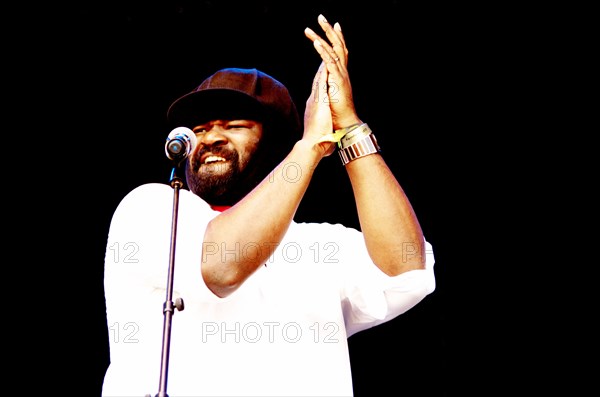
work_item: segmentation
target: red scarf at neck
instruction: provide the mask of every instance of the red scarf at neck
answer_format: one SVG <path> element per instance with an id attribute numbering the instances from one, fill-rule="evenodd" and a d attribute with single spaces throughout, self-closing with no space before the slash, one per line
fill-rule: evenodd
<path id="1" fill-rule="evenodd" d="M 231 208 L 231 206 L 227 206 L 211 205 L 211 207 L 212 209 L 217 211 L 222 212 L 229 208 Z"/>

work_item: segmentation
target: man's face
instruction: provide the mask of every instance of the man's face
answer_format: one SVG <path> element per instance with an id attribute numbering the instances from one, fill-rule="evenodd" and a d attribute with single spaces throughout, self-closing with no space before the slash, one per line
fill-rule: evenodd
<path id="1" fill-rule="evenodd" d="M 246 169 L 253 155 L 257 151 L 260 140 L 263 134 L 263 124 L 253 120 L 214 120 L 191 128 L 198 139 L 198 144 L 188 159 L 185 170 L 187 183 L 190 190 L 211 204 L 223 204 L 223 200 L 228 201 L 235 197 L 234 202 L 242 197 L 236 197 L 236 190 L 241 179 L 247 174 Z"/>

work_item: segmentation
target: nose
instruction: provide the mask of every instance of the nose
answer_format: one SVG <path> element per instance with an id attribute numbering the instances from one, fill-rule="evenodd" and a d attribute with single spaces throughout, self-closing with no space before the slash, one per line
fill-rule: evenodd
<path id="1" fill-rule="evenodd" d="M 222 145 L 227 143 L 227 137 L 225 136 L 223 128 L 219 126 L 212 126 L 214 127 L 202 134 L 197 137 L 201 144 L 207 146 Z"/>

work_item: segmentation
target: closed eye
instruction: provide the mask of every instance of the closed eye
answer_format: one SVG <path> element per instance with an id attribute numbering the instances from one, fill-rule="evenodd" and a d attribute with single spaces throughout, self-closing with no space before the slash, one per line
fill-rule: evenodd
<path id="1" fill-rule="evenodd" d="M 245 129 L 249 129 L 253 127 L 254 123 L 250 121 L 236 121 L 238 120 L 227 123 L 226 128 L 229 129 L 238 129 L 242 128 Z"/>

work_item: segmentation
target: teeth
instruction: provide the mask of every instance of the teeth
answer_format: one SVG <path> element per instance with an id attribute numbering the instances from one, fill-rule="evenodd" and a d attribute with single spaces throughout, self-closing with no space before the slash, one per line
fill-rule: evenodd
<path id="1" fill-rule="evenodd" d="M 205 159 L 204 163 L 206 164 L 216 162 L 222 162 L 226 161 L 226 159 L 218 156 L 209 156 Z"/>

